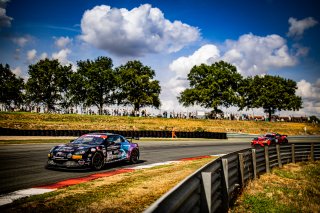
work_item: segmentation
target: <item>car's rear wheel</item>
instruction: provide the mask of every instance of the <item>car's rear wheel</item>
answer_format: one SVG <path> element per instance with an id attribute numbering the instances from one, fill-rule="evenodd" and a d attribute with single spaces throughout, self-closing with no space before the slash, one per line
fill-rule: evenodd
<path id="1" fill-rule="evenodd" d="M 96 170 L 100 170 L 104 165 L 104 159 L 101 153 L 97 152 L 96 152 L 92 158 L 92 166 L 91 164 L 92 169 Z"/>
<path id="2" fill-rule="evenodd" d="M 130 162 L 133 164 L 135 164 L 139 162 L 139 151 L 137 149 L 133 149 L 135 150 L 132 150 L 130 157 Z"/>

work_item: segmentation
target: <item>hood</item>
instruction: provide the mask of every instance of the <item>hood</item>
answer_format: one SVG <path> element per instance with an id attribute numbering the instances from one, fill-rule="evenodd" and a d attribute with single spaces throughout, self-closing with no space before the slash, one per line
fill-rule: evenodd
<path id="1" fill-rule="evenodd" d="M 75 144 L 69 143 L 67 144 L 59 145 L 55 147 L 54 147 L 53 151 L 56 152 L 72 152 L 83 149 L 87 149 L 92 147 L 96 147 L 96 145 L 80 144 Z"/>
<path id="2" fill-rule="evenodd" d="M 263 136 L 260 136 L 254 139 L 255 140 L 263 141 L 267 139 L 267 138 Z"/>

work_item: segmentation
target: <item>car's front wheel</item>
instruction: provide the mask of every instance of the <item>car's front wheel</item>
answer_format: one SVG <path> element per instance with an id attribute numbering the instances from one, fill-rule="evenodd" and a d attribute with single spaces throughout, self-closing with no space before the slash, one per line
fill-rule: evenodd
<path id="1" fill-rule="evenodd" d="M 91 162 L 92 164 L 91 165 L 92 169 L 96 170 L 100 170 L 104 165 L 104 159 L 101 153 L 97 152 L 96 152 L 92 158 L 92 162 Z"/>
<path id="2" fill-rule="evenodd" d="M 134 164 L 138 163 L 139 159 L 139 151 L 137 149 L 133 149 L 135 150 L 132 150 L 130 158 L 130 162 L 133 164 Z"/>

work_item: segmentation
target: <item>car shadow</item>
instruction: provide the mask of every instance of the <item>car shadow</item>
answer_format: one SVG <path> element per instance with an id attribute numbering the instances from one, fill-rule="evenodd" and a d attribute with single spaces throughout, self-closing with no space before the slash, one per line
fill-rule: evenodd
<path id="1" fill-rule="evenodd" d="M 104 167 L 100 170 L 96 171 L 90 168 L 72 168 L 54 167 L 49 167 L 45 166 L 45 169 L 49 170 L 62 172 L 69 173 L 93 173 L 104 172 L 112 169 L 123 168 L 129 168 L 135 165 L 139 165 L 144 163 L 148 161 L 144 160 L 140 160 L 135 164 L 134 164 L 123 161 L 109 163 L 103 166 Z"/>

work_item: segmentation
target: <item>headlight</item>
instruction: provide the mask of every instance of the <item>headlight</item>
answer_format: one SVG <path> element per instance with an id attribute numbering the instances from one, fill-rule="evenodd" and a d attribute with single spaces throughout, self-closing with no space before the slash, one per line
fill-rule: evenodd
<path id="1" fill-rule="evenodd" d="M 91 152 L 95 152 L 96 150 L 96 148 L 91 148 Z"/>

